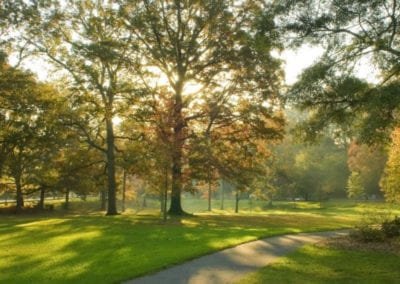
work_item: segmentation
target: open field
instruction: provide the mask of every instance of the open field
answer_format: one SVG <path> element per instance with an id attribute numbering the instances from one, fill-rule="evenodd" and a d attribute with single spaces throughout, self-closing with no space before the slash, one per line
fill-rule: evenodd
<path id="1" fill-rule="evenodd" d="M 321 209 L 317 203 L 298 202 L 295 209 L 290 204 L 282 203 L 268 210 L 262 210 L 254 206 L 249 210 L 233 215 L 231 211 L 217 210 L 211 213 L 200 213 L 182 218 L 170 218 L 167 223 L 163 223 L 157 211 L 148 209 L 141 211 L 137 214 L 125 214 L 108 218 L 101 213 L 93 213 L 86 215 L 71 215 L 54 212 L 32 216 L 2 216 L 0 222 L 0 283 L 114 283 L 132 278 L 221 249 L 265 237 L 282 234 L 328 230 L 351 227 L 359 222 L 368 205 L 358 205 L 348 203 L 338 204 L 325 204 Z M 383 205 L 378 204 L 373 206 L 382 209 Z M 195 201 L 191 201 L 194 209 Z"/>

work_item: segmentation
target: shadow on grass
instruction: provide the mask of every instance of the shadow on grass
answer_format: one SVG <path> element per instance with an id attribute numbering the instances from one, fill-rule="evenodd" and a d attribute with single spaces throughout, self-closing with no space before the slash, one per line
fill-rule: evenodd
<path id="1" fill-rule="evenodd" d="M 199 217 L 175 218 L 166 224 L 160 223 L 159 219 L 151 216 L 136 218 L 124 216 L 105 217 L 101 216 L 87 216 L 83 217 L 69 217 L 46 219 L 9 220 L 8 225 L 1 225 L 0 249 L 0 270 L 5 271 L 0 274 L 0 283 L 41 283 L 50 281 L 54 283 L 113 283 L 124 280 L 180 262 L 185 259 L 190 259 L 242 241 L 246 241 L 250 232 L 243 231 L 240 225 L 230 227 L 226 224 L 205 229 L 202 224 L 207 221 Z"/>
<path id="2" fill-rule="evenodd" d="M 206 214 L 171 218 L 164 224 L 159 217 L 154 215 L 134 216 L 121 215 L 115 216 L 69 216 L 30 218 L 5 218 L 0 223 L 0 283 L 114 283 L 129 279 L 173 265 L 224 248 L 268 236 L 306 231 L 330 230 L 339 227 L 338 219 L 306 214 L 293 214 L 282 215 L 245 216 L 241 215 L 218 215 Z"/>

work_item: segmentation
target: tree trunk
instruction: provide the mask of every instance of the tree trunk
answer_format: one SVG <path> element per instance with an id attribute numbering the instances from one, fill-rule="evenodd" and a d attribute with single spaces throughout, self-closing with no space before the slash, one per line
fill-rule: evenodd
<path id="1" fill-rule="evenodd" d="M 14 178 L 15 178 L 16 192 L 16 209 L 17 213 L 21 211 L 24 206 L 24 202 L 23 195 L 22 191 L 21 178 L 20 174 L 16 174 Z"/>
<path id="2" fill-rule="evenodd" d="M 70 201 L 70 189 L 68 188 L 66 188 L 65 195 L 65 200 L 64 209 L 67 210 L 69 209 Z"/>
<path id="3" fill-rule="evenodd" d="M 221 179 L 221 205 L 220 209 L 223 210 L 224 210 L 224 188 L 225 190 L 224 185 L 224 181 L 225 180 Z"/>
<path id="4" fill-rule="evenodd" d="M 211 211 L 211 192 L 212 194 L 211 189 L 211 181 L 209 178 L 208 183 L 208 211 Z"/>
<path id="5" fill-rule="evenodd" d="M 125 169 L 123 172 L 122 190 L 122 212 L 126 211 L 125 210 L 126 191 L 126 183 L 127 175 Z"/>
<path id="6" fill-rule="evenodd" d="M 45 188 L 43 185 L 40 189 L 40 196 L 38 206 L 39 209 L 42 210 L 44 209 L 44 205 L 45 193 Z"/>
<path id="7" fill-rule="evenodd" d="M 240 191 L 236 190 L 235 199 L 235 213 L 238 213 L 239 211 L 239 192 Z"/>
<path id="8" fill-rule="evenodd" d="M 183 215 L 184 213 L 181 204 L 182 180 L 182 158 L 183 154 L 184 134 L 184 120 L 182 116 L 182 101 L 181 94 L 182 86 L 177 87 L 175 100 L 174 113 L 174 137 L 172 159 L 172 178 L 171 197 L 171 201 L 170 205 L 169 214 L 176 215 Z"/>
<path id="9" fill-rule="evenodd" d="M 175 155 L 175 157 L 173 157 L 172 166 L 172 178 L 171 197 L 171 201 L 170 205 L 169 214 L 176 215 L 182 215 L 184 212 L 181 205 L 181 201 L 182 181 L 182 172 L 181 153 L 178 154 L 180 155 Z"/>
<path id="10" fill-rule="evenodd" d="M 114 133 L 112 120 L 112 116 L 107 116 L 106 119 L 107 146 L 107 164 L 108 186 L 108 204 L 107 211 L 106 215 L 118 215 L 117 209 L 116 202 L 116 191 L 115 168 L 115 156 Z"/>
<path id="11" fill-rule="evenodd" d="M 168 167 L 166 167 L 165 170 L 165 182 L 163 194 L 162 208 L 163 216 L 163 221 L 166 222 L 167 220 L 167 206 L 168 188 Z"/>

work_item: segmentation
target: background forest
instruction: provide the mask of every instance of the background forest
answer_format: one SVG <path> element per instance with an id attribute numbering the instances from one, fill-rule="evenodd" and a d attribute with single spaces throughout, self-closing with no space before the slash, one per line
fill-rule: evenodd
<path id="1" fill-rule="evenodd" d="M 395 0 L 377 1 L 212 1 L 111 1 L 5 0 L 0 3 L 0 201 L 20 212 L 34 200 L 34 205 L 43 210 L 48 199 L 63 199 L 63 206 L 68 210 L 70 198 L 99 199 L 98 207 L 113 216 L 126 209 L 130 200 L 145 205 L 146 200 L 157 201 L 162 212 L 179 215 L 185 213 L 181 198 L 193 197 L 208 200 L 208 210 L 212 210 L 212 200 L 219 199 L 221 208 L 225 199 L 235 199 L 238 212 L 240 199 L 263 200 L 271 207 L 274 200 L 311 200 L 322 201 L 335 198 L 399 201 L 400 164 L 398 119 L 400 80 L 399 2 Z M 292 86 L 285 85 L 283 52 L 304 45 L 316 45 L 324 51 L 320 57 L 309 58 L 310 64 Z M 366 69 L 371 70 L 369 77 L 359 76 Z"/>

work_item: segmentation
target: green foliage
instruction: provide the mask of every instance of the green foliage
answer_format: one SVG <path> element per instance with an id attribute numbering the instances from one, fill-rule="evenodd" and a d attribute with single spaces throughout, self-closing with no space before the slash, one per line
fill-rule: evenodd
<path id="1" fill-rule="evenodd" d="M 386 210 L 378 209 L 372 209 L 365 211 L 361 222 L 357 227 L 356 225 L 356 230 L 352 231 L 350 236 L 358 241 L 363 242 L 378 242 L 387 241 L 388 238 L 396 237 L 400 235 L 400 218 L 397 216 L 393 217 L 393 211 L 385 209 Z"/>
<path id="2" fill-rule="evenodd" d="M 365 198 L 366 193 L 361 178 L 360 174 L 357 172 L 352 172 L 350 176 L 349 177 L 347 184 L 347 193 L 349 198 L 354 199 Z"/>
<path id="3" fill-rule="evenodd" d="M 396 128 L 392 134 L 392 143 L 390 146 L 388 153 L 388 159 L 384 170 L 384 174 L 382 177 L 380 184 L 386 200 L 389 202 L 400 203 L 400 190 L 399 186 L 400 176 L 400 129 Z"/>
<path id="4" fill-rule="evenodd" d="M 302 197 L 307 200 L 321 200 L 326 199 L 332 196 L 341 197 L 344 195 L 344 190 L 348 174 L 346 162 L 346 149 L 325 133 L 321 139 L 319 144 L 310 145 L 305 143 L 296 143 L 293 138 L 289 137 L 280 144 L 272 148 L 273 157 L 272 166 L 274 167 L 276 175 L 274 182 L 282 198 L 293 197 Z"/>
<path id="5" fill-rule="evenodd" d="M 364 144 L 358 144 L 353 141 L 348 148 L 348 166 L 350 171 L 359 173 L 359 177 L 361 185 L 365 188 L 366 197 L 370 198 L 376 197 L 382 194 L 380 189 L 379 182 L 383 173 L 387 157 L 386 152 L 382 149 L 383 147 L 375 145 L 374 147 L 370 147 Z"/>
<path id="6" fill-rule="evenodd" d="M 371 226 L 358 226 L 357 229 L 351 232 L 350 236 L 356 240 L 360 242 L 379 242 L 383 241 L 385 236 L 384 234 L 379 228 Z"/>
<path id="7" fill-rule="evenodd" d="M 64 116 L 68 109 L 65 103 L 65 98 L 51 85 L 37 82 L 36 78 L 31 73 L 14 68 L 3 62 L 0 67 L 0 150 L 0 167 L 7 180 L 12 179 L 14 185 L 10 186 L 8 181 L 4 185 L 16 193 L 18 210 L 24 206 L 23 194 L 36 191 L 40 189 L 53 186 L 57 178 L 57 173 L 50 165 L 57 154 L 58 147 L 62 144 L 61 140 L 66 136 L 62 124 Z"/>
<path id="8" fill-rule="evenodd" d="M 382 231 L 385 236 L 389 238 L 396 237 L 400 236 L 400 217 L 398 216 L 396 216 L 393 220 L 385 221 L 382 223 L 381 228 Z"/>
<path id="9" fill-rule="evenodd" d="M 386 140 L 390 132 L 397 124 L 397 117 L 400 105 L 400 100 L 398 94 L 400 86 L 399 82 L 400 70 L 398 65 L 400 54 L 399 38 L 400 34 L 397 28 L 400 21 L 398 10 L 400 4 L 398 0 L 392 0 L 366 1 L 362 0 L 352 1 L 324 1 L 310 0 L 302 1 L 280 0 L 275 3 L 277 13 L 281 15 L 279 23 L 283 30 L 293 38 L 293 33 L 297 34 L 297 38 L 291 42 L 294 46 L 309 43 L 321 46 L 325 52 L 321 58 L 301 75 L 299 82 L 292 87 L 289 93 L 289 100 L 297 106 L 314 110 L 314 115 L 304 124 L 302 128 L 311 139 L 323 128 L 333 123 L 342 126 L 346 132 L 351 127 L 353 133 L 357 134 L 361 140 L 370 142 Z M 360 78 L 358 70 L 365 68 L 365 61 L 370 63 L 380 78 L 380 83 L 372 83 Z"/>

